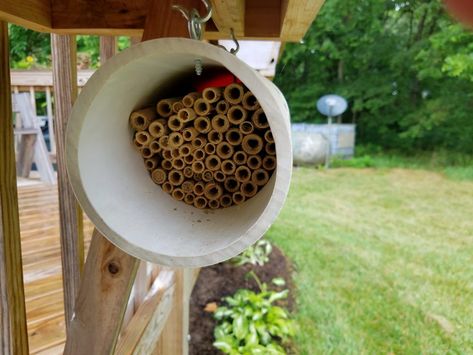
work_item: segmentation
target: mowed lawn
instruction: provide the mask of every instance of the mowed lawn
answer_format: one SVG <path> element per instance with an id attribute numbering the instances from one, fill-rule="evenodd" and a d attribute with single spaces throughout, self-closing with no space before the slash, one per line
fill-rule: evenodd
<path id="1" fill-rule="evenodd" d="M 453 181 L 437 173 L 419 170 L 385 169 L 337 169 L 326 171 L 299 167 L 294 173 L 292 187 L 286 204 L 279 218 L 268 233 L 269 239 L 281 247 L 295 265 L 294 279 L 296 285 L 297 309 L 294 316 L 300 326 L 294 342 L 300 354 L 473 354 L 473 181 Z"/>

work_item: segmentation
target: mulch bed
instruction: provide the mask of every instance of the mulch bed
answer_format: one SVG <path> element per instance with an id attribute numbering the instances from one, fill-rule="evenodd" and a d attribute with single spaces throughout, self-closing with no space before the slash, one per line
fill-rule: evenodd
<path id="1" fill-rule="evenodd" d="M 293 310 L 294 298 L 291 276 L 291 266 L 289 262 L 280 250 L 273 245 L 273 250 L 270 256 L 270 261 L 261 267 L 259 266 L 247 265 L 236 267 L 227 262 L 215 265 L 201 269 L 198 279 L 191 295 L 190 308 L 190 334 L 189 351 L 190 355 L 222 354 L 212 346 L 214 340 L 213 335 L 213 331 L 216 323 L 211 313 L 204 311 L 205 306 L 209 303 L 214 302 L 221 306 L 223 297 L 233 295 L 239 288 L 246 288 L 255 291 L 260 290 L 252 277 L 244 277 L 247 273 L 253 270 L 262 282 L 267 283 L 270 289 L 279 289 L 289 288 L 289 298 L 280 304 L 290 310 Z M 281 288 L 271 284 L 271 280 L 277 277 L 283 277 L 287 284 Z"/>

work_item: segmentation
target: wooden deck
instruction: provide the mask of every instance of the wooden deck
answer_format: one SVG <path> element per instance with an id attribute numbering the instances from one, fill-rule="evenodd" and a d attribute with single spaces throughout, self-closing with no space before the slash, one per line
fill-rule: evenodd
<path id="1" fill-rule="evenodd" d="M 19 182 L 18 188 L 19 194 L 19 205 L 25 291 L 30 354 L 62 354 L 65 338 L 65 333 L 60 251 L 59 230 L 59 220 L 57 186 L 50 186 L 28 180 Z M 84 224 L 85 228 L 86 248 L 89 244 L 92 231 L 92 224 L 86 220 Z"/>

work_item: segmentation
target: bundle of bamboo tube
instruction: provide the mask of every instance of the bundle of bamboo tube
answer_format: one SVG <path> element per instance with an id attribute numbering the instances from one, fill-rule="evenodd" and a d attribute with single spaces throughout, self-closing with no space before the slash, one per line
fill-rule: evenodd
<path id="1" fill-rule="evenodd" d="M 209 87 L 200 92 L 192 92 L 181 98 L 173 98 L 158 100 L 156 107 L 150 107 L 133 112 L 130 117 L 130 124 L 134 132 L 133 143 L 139 149 L 152 180 L 175 199 L 202 209 L 219 209 L 241 204 L 256 195 L 268 182 L 276 166 L 276 151 L 274 139 L 266 116 L 254 94 L 241 84 L 233 83 L 223 88 Z"/>

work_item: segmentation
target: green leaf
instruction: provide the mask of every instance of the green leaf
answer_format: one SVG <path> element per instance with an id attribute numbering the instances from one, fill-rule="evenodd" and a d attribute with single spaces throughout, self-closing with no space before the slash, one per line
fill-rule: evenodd
<path id="1" fill-rule="evenodd" d="M 248 322 L 247 318 L 243 315 L 240 315 L 234 319 L 233 324 L 233 330 L 236 338 L 240 340 L 245 338 L 248 333 Z"/>
<path id="2" fill-rule="evenodd" d="M 279 277 L 272 279 L 272 283 L 277 286 L 283 286 L 287 283 L 285 281 L 282 277 Z"/>

